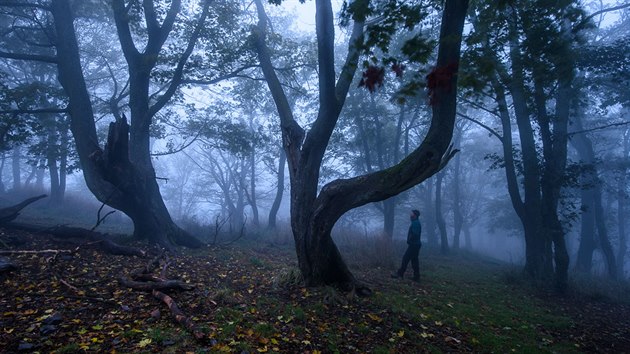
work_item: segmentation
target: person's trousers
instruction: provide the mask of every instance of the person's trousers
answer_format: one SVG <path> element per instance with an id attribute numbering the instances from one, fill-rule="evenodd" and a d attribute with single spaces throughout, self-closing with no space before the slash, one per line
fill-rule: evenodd
<path id="1" fill-rule="evenodd" d="M 419 278 L 419 253 L 421 246 L 419 245 L 409 245 L 403 257 L 401 266 L 397 273 L 402 277 L 406 271 L 408 263 L 411 262 L 412 267 L 414 274 L 414 279 Z"/>

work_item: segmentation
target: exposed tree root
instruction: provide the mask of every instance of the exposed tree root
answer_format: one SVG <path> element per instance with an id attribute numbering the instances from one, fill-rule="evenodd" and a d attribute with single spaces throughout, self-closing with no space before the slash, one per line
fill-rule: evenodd
<path id="1" fill-rule="evenodd" d="M 181 311 L 178 307 L 174 300 L 169 296 L 157 290 L 153 290 L 152 293 L 154 297 L 160 300 L 166 304 L 177 322 L 182 325 L 187 329 L 194 335 L 196 339 L 200 340 L 204 338 L 205 336 L 197 327 L 194 322 Z"/>

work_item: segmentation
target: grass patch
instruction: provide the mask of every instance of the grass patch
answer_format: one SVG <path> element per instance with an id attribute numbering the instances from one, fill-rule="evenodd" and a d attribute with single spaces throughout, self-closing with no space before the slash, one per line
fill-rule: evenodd
<path id="1" fill-rule="evenodd" d="M 422 319 L 428 335 L 434 328 L 448 325 L 467 333 L 475 351 L 494 352 L 526 352 L 555 351 L 566 352 L 575 349 L 572 343 L 547 335 L 547 331 L 568 331 L 572 323 L 570 318 L 552 313 L 517 280 L 511 270 L 501 270 L 477 263 L 467 264 L 448 258 L 430 261 L 437 263 L 430 271 L 425 271 L 422 277 L 425 289 L 419 297 L 414 290 L 414 285 L 402 285 L 402 291 L 389 290 L 378 294 L 375 299 L 380 305 L 388 307 L 393 313 L 403 314 Z"/>

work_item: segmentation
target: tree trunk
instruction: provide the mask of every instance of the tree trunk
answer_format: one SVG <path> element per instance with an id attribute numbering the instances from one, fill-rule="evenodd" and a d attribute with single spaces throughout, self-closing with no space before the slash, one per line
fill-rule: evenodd
<path id="1" fill-rule="evenodd" d="M 57 164 L 57 151 L 56 147 L 57 143 L 56 138 L 56 131 L 54 127 L 54 117 L 49 116 L 45 118 L 49 120 L 47 132 L 48 136 L 47 147 L 47 163 L 50 179 L 50 203 L 53 205 L 60 205 L 60 187 L 59 170 Z"/>
<path id="2" fill-rule="evenodd" d="M 436 218 L 434 198 L 434 189 L 435 179 L 431 178 L 426 181 L 425 184 L 426 186 L 424 199 L 425 203 L 425 215 L 423 232 L 426 234 L 427 240 L 427 246 L 430 248 L 437 249 L 439 241 L 438 235 L 436 232 Z"/>
<path id="3" fill-rule="evenodd" d="M 525 83 L 523 61 L 518 41 L 518 30 L 515 21 L 510 21 L 510 49 L 509 53 L 512 69 L 512 75 L 508 77 L 506 73 L 499 72 L 503 81 L 507 83 L 512 97 L 521 145 L 523 169 L 524 211 L 522 216 L 525 237 L 526 251 L 526 258 L 525 271 L 535 279 L 544 279 L 550 277 L 553 270 L 548 268 L 545 249 L 547 244 L 542 231 L 542 217 L 540 212 L 542 207 L 540 184 L 540 176 L 538 156 L 533 130 L 530 120 L 530 114 L 525 91 Z"/>
<path id="4" fill-rule="evenodd" d="M 587 218 L 587 231 L 592 233 L 586 236 L 583 229 L 576 267 L 582 271 L 589 272 L 591 268 L 592 256 L 595 247 L 594 232 L 594 225 L 596 226 L 599 239 L 599 244 L 605 257 L 609 276 L 615 280 L 617 276 L 617 267 L 613 250 L 608 235 L 602 201 L 602 191 L 601 187 L 602 183 L 598 176 L 595 153 L 592 142 L 585 133 L 573 134 L 571 141 L 573 146 L 577 151 L 581 161 L 587 168 L 583 178 L 584 180 L 582 195 L 586 194 L 589 201 L 589 209 L 587 214 L 583 211 L 583 218 Z M 580 113 L 574 117 L 573 122 L 574 129 L 579 131 L 583 129 Z M 584 228 L 584 220 L 582 224 Z"/>
<path id="5" fill-rule="evenodd" d="M 286 162 L 286 155 L 284 149 L 280 149 L 280 153 L 278 165 L 277 188 L 276 195 L 269 213 L 268 222 L 268 229 L 276 229 L 276 224 L 277 214 L 281 204 L 283 196 L 284 190 L 284 185 Z"/>
<path id="6" fill-rule="evenodd" d="M 600 245 L 601 248 L 606 260 L 607 268 L 609 277 L 614 280 L 617 279 L 617 265 L 614 252 L 609 238 L 606 223 L 606 217 L 607 213 L 604 213 L 602 202 L 602 193 L 601 186 L 595 186 L 595 218 Z"/>
<path id="7" fill-rule="evenodd" d="M 60 160 L 59 173 L 59 201 L 62 202 L 64 201 L 67 183 L 68 164 L 68 152 L 70 149 L 70 143 L 68 135 L 68 129 L 65 121 L 60 132 L 61 154 Z"/>
<path id="8" fill-rule="evenodd" d="M 3 176 L 4 174 L 4 168 L 6 161 L 6 150 L 5 152 L 4 150 L 0 152 L 1 155 L 0 160 L 0 193 L 5 193 L 6 189 L 4 182 Z"/>
<path id="9" fill-rule="evenodd" d="M 252 223 L 255 227 L 259 227 L 259 212 L 257 204 L 256 191 L 256 153 L 253 147 L 250 156 L 250 181 L 249 202 L 252 212 L 253 216 Z"/>
<path id="10" fill-rule="evenodd" d="M 462 204 L 461 197 L 460 183 L 461 175 L 461 156 L 459 153 L 455 158 L 453 172 L 453 224 L 454 228 L 453 239 L 453 249 L 456 253 L 460 248 L 460 238 L 463 222 L 464 224 L 461 202 Z M 457 144 L 458 145 L 461 138 L 461 130 L 458 135 Z"/>
<path id="11" fill-rule="evenodd" d="M 581 194 L 581 220 L 580 241 L 576 261 L 576 270 L 585 273 L 591 273 L 593 253 L 596 247 L 594 236 L 595 232 L 595 214 L 593 208 L 594 193 L 592 188 L 583 187 Z"/>
<path id="12" fill-rule="evenodd" d="M 626 220 L 627 204 L 627 198 L 628 198 L 626 190 L 627 174 L 627 167 L 629 162 L 630 146 L 630 130 L 626 129 L 624 132 L 623 141 L 623 156 L 621 160 L 620 173 L 618 180 L 617 190 L 618 200 L 618 209 L 617 214 L 619 242 L 617 257 L 617 273 L 621 278 L 625 278 L 624 264 L 625 256 L 627 252 Z"/>
<path id="13" fill-rule="evenodd" d="M 395 215 L 397 199 L 395 196 L 382 201 L 383 213 L 383 232 L 385 235 L 388 242 L 391 242 L 393 238 L 395 223 Z"/>
<path id="14" fill-rule="evenodd" d="M 128 60 L 130 68 L 130 106 L 132 114 L 132 124 L 131 131 L 125 119 L 119 119 L 110 125 L 108 144 L 103 150 L 98 144 L 92 106 L 83 75 L 71 8 L 68 0 L 52 0 L 51 9 L 55 22 L 56 36 L 65 40 L 56 42 L 58 75 L 61 84 L 69 97 L 69 106 L 71 121 L 71 127 L 80 161 L 88 187 L 100 201 L 122 211 L 130 217 L 134 223 L 134 235 L 169 248 L 176 244 L 197 248 L 203 244 L 174 224 L 161 197 L 151 162 L 149 147 L 149 127 L 152 115 L 149 111 L 148 102 L 148 82 L 151 66 L 157 59 L 156 45 L 160 45 L 159 41 L 149 40 L 146 51 L 137 55 L 146 56 L 149 60 L 142 60 L 138 57 Z M 128 37 L 119 34 L 123 49 L 130 53 L 129 43 L 124 41 Z M 170 8 L 167 19 L 172 17 Z M 160 109 L 153 105 L 153 110 Z M 163 95 L 159 101 L 163 103 Z"/>
<path id="15" fill-rule="evenodd" d="M 21 180 L 20 157 L 20 150 L 21 150 L 19 146 L 15 146 L 12 151 L 12 165 L 13 187 L 13 191 L 18 193 L 21 189 Z"/>
<path id="16" fill-rule="evenodd" d="M 466 224 L 464 224 L 463 231 L 464 231 L 465 239 L 465 246 L 467 250 L 472 250 L 472 243 L 470 227 Z"/>
<path id="17" fill-rule="evenodd" d="M 446 226 L 444 218 L 442 214 L 442 185 L 444 173 L 443 171 L 437 174 L 436 183 L 435 211 L 436 216 L 436 220 L 440 234 L 440 247 L 441 253 L 445 255 L 449 253 L 449 249 L 447 233 Z"/>
<path id="18" fill-rule="evenodd" d="M 433 117 L 429 131 L 423 143 L 400 163 L 390 168 L 350 179 L 336 180 L 325 185 L 318 194 L 319 169 L 331 135 L 336 124 L 357 66 L 359 56 L 358 47 L 363 35 L 363 24 L 360 20 L 355 22 L 351 36 L 348 56 L 337 83 L 334 68 L 334 28 L 332 7 L 330 1 L 316 0 L 316 27 L 318 47 L 319 95 L 320 104 L 318 116 L 305 139 L 303 130 L 294 119 L 283 89 L 273 68 L 265 42 L 266 18 L 261 0 L 256 0 L 259 13 L 259 24 L 253 35 L 261 66 L 281 118 L 285 151 L 287 152 L 291 183 L 291 208 L 292 226 L 300 270 L 307 285 L 335 284 L 347 289 L 356 287 L 357 283 L 342 258 L 330 234 L 335 223 L 345 212 L 371 202 L 381 201 L 405 191 L 436 173 L 453 157 L 449 147 L 454 127 L 457 79 L 463 25 L 468 5 L 467 1 L 446 0 L 442 21 L 437 67 L 448 73 L 446 84 L 433 88 Z"/>

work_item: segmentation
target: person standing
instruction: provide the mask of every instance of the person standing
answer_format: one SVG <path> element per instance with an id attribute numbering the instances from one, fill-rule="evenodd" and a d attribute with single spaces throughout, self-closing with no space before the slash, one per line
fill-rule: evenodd
<path id="1" fill-rule="evenodd" d="M 421 240 L 421 225 L 419 219 L 420 211 L 416 209 L 411 211 L 410 217 L 411 223 L 408 231 L 407 240 L 408 247 L 403 257 L 401 266 L 398 271 L 392 274 L 392 278 L 402 278 L 406 270 L 408 263 L 411 262 L 414 275 L 413 276 L 413 281 L 419 281 L 419 252 L 422 245 Z"/>

